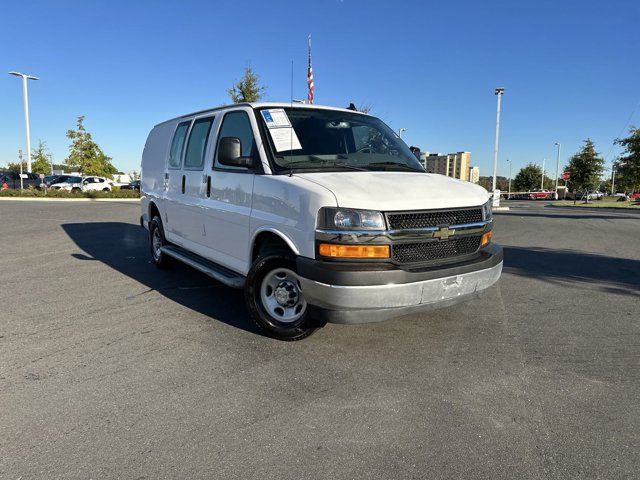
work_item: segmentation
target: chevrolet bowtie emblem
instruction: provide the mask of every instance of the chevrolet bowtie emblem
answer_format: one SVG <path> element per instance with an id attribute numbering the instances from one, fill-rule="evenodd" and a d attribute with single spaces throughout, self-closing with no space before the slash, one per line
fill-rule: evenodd
<path id="1" fill-rule="evenodd" d="M 451 236 L 455 234 L 455 229 L 450 229 L 446 226 L 442 227 L 439 227 L 439 229 L 433 233 L 433 237 L 438 239 L 445 240 L 449 238 Z"/>

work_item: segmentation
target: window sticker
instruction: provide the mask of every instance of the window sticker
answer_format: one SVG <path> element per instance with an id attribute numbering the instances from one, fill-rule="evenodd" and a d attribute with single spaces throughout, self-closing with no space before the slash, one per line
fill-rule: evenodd
<path id="1" fill-rule="evenodd" d="M 301 149 L 302 147 L 286 113 L 283 108 L 263 110 L 261 112 L 267 126 L 277 152 Z"/>
<path id="2" fill-rule="evenodd" d="M 301 149 L 302 147 L 296 134 L 294 129 L 291 127 L 286 127 L 282 128 L 269 129 L 270 133 L 277 152 Z"/>
<path id="3" fill-rule="evenodd" d="M 281 108 L 277 109 L 262 110 L 262 114 L 269 129 L 283 127 L 291 127 L 291 124 L 285 111 Z"/>

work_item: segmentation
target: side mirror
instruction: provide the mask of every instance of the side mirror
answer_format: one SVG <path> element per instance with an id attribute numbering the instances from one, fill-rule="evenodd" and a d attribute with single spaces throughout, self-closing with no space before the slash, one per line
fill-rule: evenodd
<path id="1" fill-rule="evenodd" d="M 241 154 L 242 148 L 240 139 L 235 137 L 224 137 L 220 139 L 218 150 L 218 160 L 220 164 L 229 166 L 251 168 L 254 166 L 254 161 L 252 157 L 242 157 Z"/>

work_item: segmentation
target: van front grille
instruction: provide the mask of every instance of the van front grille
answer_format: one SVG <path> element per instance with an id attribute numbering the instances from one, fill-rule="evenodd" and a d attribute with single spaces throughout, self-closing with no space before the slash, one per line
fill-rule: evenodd
<path id="1" fill-rule="evenodd" d="M 418 243 L 397 244 L 392 247 L 394 261 L 403 264 L 425 262 L 472 254 L 480 248 L 481 236 L 475 235 L 471 236 L 461 237 L 443 241 L 434 241 Z"/>
<path id="2" fill-rule="evenodd" d="M 424 211 L 401 213 L 388 213 L 387 217 L 389 228 L 393 230 L 404 229 L 413 229 L 435 227 L 442 225 L 456 225 L 483 222 L 482 208 L 473 208 L 471 209 L 464 209 L 440 211 Z"/>

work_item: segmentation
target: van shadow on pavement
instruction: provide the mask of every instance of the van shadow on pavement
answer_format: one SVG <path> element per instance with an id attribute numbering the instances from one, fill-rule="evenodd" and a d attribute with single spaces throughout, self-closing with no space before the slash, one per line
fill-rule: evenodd
<path id="1" fill-rule="evenodd" d="M 508 273 L 553 282 L 584 283 L 595 284 L 601 291 L 640 297 L 640 261 L 632 259 L 620 258 L 587 253 L 571 250 L 557 250 L 534 247 L 525 248 L 521 247 L 504 246 L 504 272 Z"/>
<path id="2" fill-rule="evenodd" d="M 88 223 L 63 224 L 62 228 L 85 254 L 72 254 L 78 260 L 97 260 L 122 273 L 153 290 L 157 291 L 171 300 L 209 317 L 254 334 L 263 335 L 251 321 L 244 305 L 242 291 L 226 287 L 207 276 L 179 262 L 175 262 L 166 270 L 159 269 L 151 262 L 148 244 L 148 232 L 140 226 L 121 222 L 98 222 Z"/>

